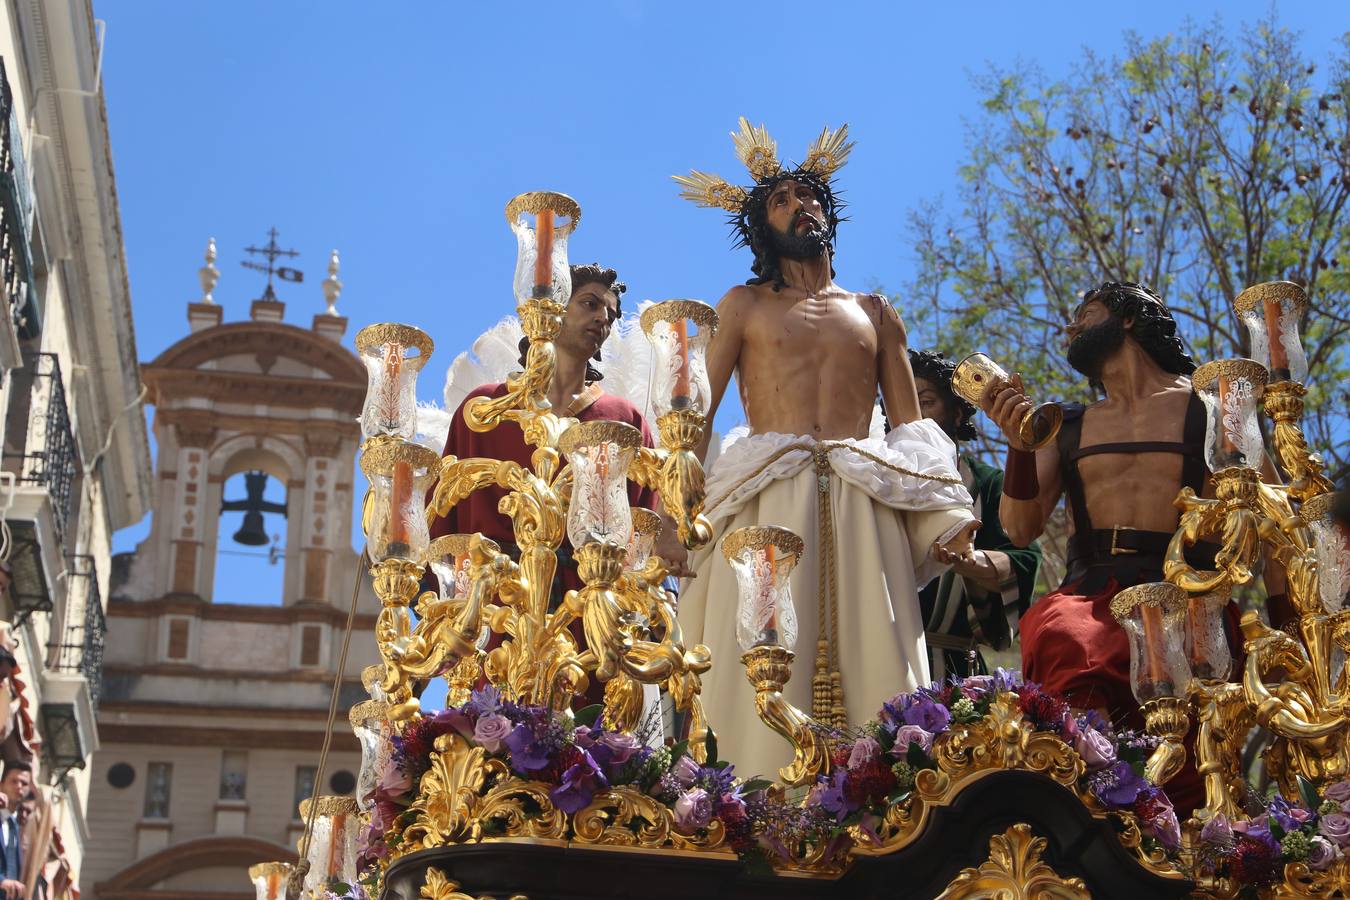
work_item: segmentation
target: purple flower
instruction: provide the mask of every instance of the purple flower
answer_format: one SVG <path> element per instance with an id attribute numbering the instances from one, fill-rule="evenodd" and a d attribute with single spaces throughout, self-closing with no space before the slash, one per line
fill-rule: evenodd
<path id="1" fill-rule="evenodd" d="M 706 791 L 701 788 L 692 788 L 681 795 L 675 802 L 674 813 L 676 824 L 687 832 L 706 827 L 711 819 L 713 809 L 711 799 Z"/>
<path id="2" fill-rule="evenodd" d="M 818 783 L 812 792 L 821 808 L 834 815 L 837 821 L 841 821 L 857 807 L 848 801 L 844 788 L 847 772 L 839 768 L 833 772 L 827 781 Z"/>
<path id="3" fill-rule="evenodd" d="M 549 749 L 544 742 L 536 740 L 534 729 L 530 726 L 522 723 L 514 728 L 503 740 L 511 755 L 511 767 L 522 774 L 538 771 L 546 767 L 549 762 Z"/>
<path id="4" fill-rule="evenodd" d="M 1084 761 L 1089 771 L 1094 771 L 1108 766 L 1116 761 L 1116 750 L 1112 741 L 1095 729 L 1090 727 L 1084 727 L 1078 733 L 1075 740 L 1075 748 Z"/>
<path id="5" fill-rule="evenodd" d="M 493 714 L 501 711 L 502 703 L 499 689 L 494 685 L 489 684 L 472 692 L 470 699 L 463 707 L 466 711 L 477 717 Z"/>
<path id="6" fill-rule="evenodd" d="M 1286 833 L 1299 830 L 1300 826 L 1309 819 L 1311 814 L 1306 810 L 1293 807 L 1283 797 L 1277 796 L 1270 803 L 1269 814 L 1280 826 Z"/>
<path id="7" fill-rule="evenodd" d="M 916 725 L 934 734 L 946 731 L 950 723 L 950 714 L 947 708 L 926 695 L 918 695 L 910 705 L 903 711 L 903 721 L 907 724 Z"/>
<path id="8" fill-rule="evenodd" d="M 976 675 L 966 678 L 960 685 L 963 693 L 972 693 L 983 694 L 995 692 L 997 689 L 997 683 L 995 677 L 991 675 Z"/>
<path id="9" fill-rule="evenodd" d="M 468 714 L 461 708 L 450 708 L 435 713 L 431 718 L 431 728 L 438 734 L 443 734 L 453 730 L 466 739 L 474 737 L 474 725 Z"/>
<path id="10" fill-rule="evenodd" d="M 494 713 L 490 713 L 480 717 L 474 727 L 473 740 L 489 752 L 494 753 L 498 752 L 504 740 L 513 730 L 512 723 L 504 716 Z"/>
<path id="11" fill-rule="evenodd" d="M 896 731 L 893 753 L 903 757 L 911 744 L 918 744 L 920 749 L 927 754 L 930 750 L 935 736 L 918 725 L 903 725 Z"/>
<path id="12" fill-rule="evenodd" d="M 1350 800 L 1350 780 L 1344 780 L 1330 785 L 1325 788 L 1323 792 L 1323 797 L 1338 803 L 1343 803 Z"/>
<path id="13" fill-rule="evenodd" d="M 1089 787 L 1102 803 L 1113 810 L 1132 806 L 1139 795 L 1148 785 L 1146 781 L 1136 773 L 1129 763 L 1119 760 L 1109 767 L 1089 777 Z"/>
<path id="14" fill-rule="evenodd" d="M 581 761 L 569 767 L 563 776 L 562 782 L 550 792 L 550 798 L 557 808 L 569 814 L 574 814 L 590 803 L 597 791 L 607 788 L 608 783 L 595 761 L 587 752 L 581 750 Z"/>
<path id="15" fill-rule="evenodd" d="M 1002 667 L 997 667 L 993 675 L 996 689 L 1001 692 L 1019 690 L 1024 682 L 1020 671 L 1006 669 Z"/>
<path id="16" fill-rule="evenodd" d="M 643 745 L 634 735 L 615 732 L 608 732 L 599 738 L 598 743 L 609 750 L 610 763 L 617 765 L 625 763 L 642 749 Z"/>
<path id="17" fill-rule="evenodd" d="M 590 749 L 595 746 L 596 741 L 595 736 L 596 732 L 589 727 L 583 725 L 575 728 L 572 734 L 572 739 L 575 744 L 583 749 Z"/>
<path id="18" fill-rule="evenodd" d="M 671 773 L 681 786 L 685 788 L 692 786 L 700 774 L 701 768 L 689 755 L 683 755 L 672 769 Z"/>
<path id="19" fill-rule="evenodd" d="M 1171 802 L 1162 789 L 1149 785 L 1139 792 L 1133 808 L 1139 817 L 1145 832 L 1156 839 L 1168 850 L 1177 850 L 1180 845 L 1180 827 Z"/>
<path id="20" fill-rule="evenodd" d="M 1231 847 L 1235 842 L 1233 829 L 1227 817 L 1223 813 L 1218 813 L 1205 823 L 1200 832 L 1200 838 L 1202 842 L 1217 845 L 1223 847 Z"/>
<path id="21" fill-rule="evenodd" d="M 847 765 L 848 769 L 856 769 L 867 764 L 881 756 L 881 748 L 879 743 L 871 737 L 863 737 L 856 741 L 850 753 Z"/>
<path id="22" fill-rule="evenodd" d="M 1332 812 L 1320 817 L 1318 828 L 1320 833 L 1341 848 L 1350 847 L 1350 816 L 1342 812 Z"/>
<path id="23" fill-rule="evenodd" d="M 1307 862 L 1311 869 L 1320 871 L 1329 868 L 1340 854 L 1336 846 L 1322 836 L 1314 836 L 1310 842 L 1309 853 Z"/>

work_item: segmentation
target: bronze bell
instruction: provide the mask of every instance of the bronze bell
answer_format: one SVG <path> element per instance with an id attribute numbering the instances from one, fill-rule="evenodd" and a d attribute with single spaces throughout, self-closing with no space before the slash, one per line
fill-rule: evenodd
<path id="1" fill-rule="evenodd" d="M 263 495 L 268 475 L 264 472 L 257 471 L 245 473 L 245 483 L 246 495 L 243 500 L 227 501 L 222 503 L 221 512 L 243 511 L 245 515 L 241 527 L 232 537 L 235 542 L 249 546 L 262 546 L 269 543 L 264 524 L 263 514 L 267 512 L 285 514 L 287 510 L 285 503 L 276 503 L 264 500 Z"/>

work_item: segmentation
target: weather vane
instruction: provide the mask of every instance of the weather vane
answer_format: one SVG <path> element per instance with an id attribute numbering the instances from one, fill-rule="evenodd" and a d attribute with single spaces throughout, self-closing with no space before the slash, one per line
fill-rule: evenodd
<path id="1" fill-rule="evenodd" d="M 247 260 L 241 262 L 242 266 L 258 271 L 267 273 L 268 281 L 262 300 L 278 301 L 273 286 L 274 275 L 282 280 L 297 283 L 303 282 L 303 271 L 293 268 L 274 265 L 279 257 L 298 257 L 298 251 L 281 249 L 277 244 L 278 230 L 274 227 L 269 230 L 269 243 L 264 247 L 247 246 L 244 252 L 265 256 L 267 260 L 266 265 Z"/>

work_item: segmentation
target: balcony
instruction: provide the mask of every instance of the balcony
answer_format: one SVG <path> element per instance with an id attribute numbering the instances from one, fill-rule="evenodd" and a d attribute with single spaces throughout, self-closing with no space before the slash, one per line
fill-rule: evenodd
<path id="1" fill-rule="evenodd" d="M 38 333 L 40 326 L 30 247 L 31 243 L 33 206 L 25 157 L 20 142 L 20 123 L 3 60 L 0 60 L 0 204 L 3 208 L 0 218 L 0 288 L 8 305 L 8 312 L 20 336 L 31 337 Z"/>
<path id="2" fill-rule="evenodd" d="M 19 488 L 35 488 L 49 499 L 53 525 L 59 538 L 63 540 L 72 510 L 77 469 L 77 452 L 59 360 L 54 353 L 37 353 L 33 365 L 14 371 L 15 407 L 21 406 L 22 386 L 29 385 L 27 416 L 22 418 L 14 415 L 19 409 L 11 408 L 11 421 L 26 433 L 19 445 L 22 452 L 5 452 L 5 469 L 14 472 Z M 24 518 L 23 510 L 14 510 L 13 517 Z"/>
<path id="3" fill-rule="evenodd" d="M 105 639 L 107 630 L 95 562 L 93 556 L 81 555 L 72 558 L 68 578 L 69 591 L 62 642 L 53 647 L 52 668 L 55 672 L 82 675 L 88 686 L 90 706 L 96 711 L 101 696 Z"/>

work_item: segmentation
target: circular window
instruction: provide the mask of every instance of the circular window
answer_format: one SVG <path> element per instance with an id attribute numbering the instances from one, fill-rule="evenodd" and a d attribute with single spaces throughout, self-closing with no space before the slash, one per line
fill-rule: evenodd
<path id="1" fill-rule="evenodd" d="M 131 765 L 124 762 L 120 762 L 111 766 L 107 773 L 107 781 L 113 788 L 121 789 L 130 786 L 135 780 L 135 770 Z"/>
<path id="2" fill-rule="evenodd" d="M 339 770 L 332 775 L 329 784 L 331 790 L 338 795 L 345 795 L 349 794 L 354 790 L 356 783 L 356 778 L 350 771 L 344 770 Z"/>

